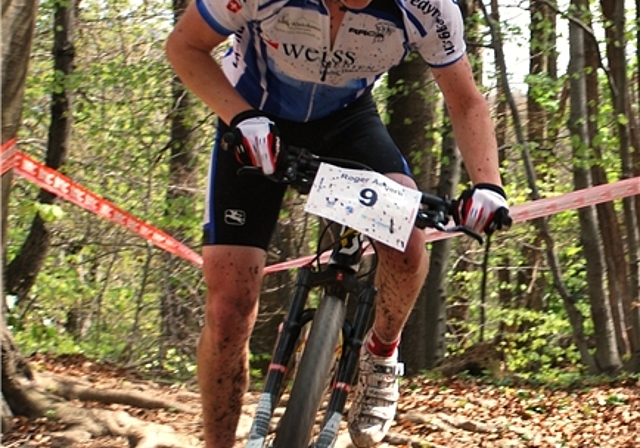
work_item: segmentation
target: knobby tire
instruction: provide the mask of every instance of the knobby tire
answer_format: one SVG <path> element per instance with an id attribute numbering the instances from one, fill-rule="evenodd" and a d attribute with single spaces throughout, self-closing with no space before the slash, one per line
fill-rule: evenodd
<path id="1" fill-rule="evenodd" d="M 326 295 L 322 300 L 315 314 L 309 335 L 297 372 L 286 410 L 279 423 L 274 441 L 273 448 L 308 448 L 317 413 L 320 406 L 327 383 L 327 378 L 335 360 L 335 351 L 342 328 L 345 315 L 346 306 L 344 301 L 331 295 Z"/>

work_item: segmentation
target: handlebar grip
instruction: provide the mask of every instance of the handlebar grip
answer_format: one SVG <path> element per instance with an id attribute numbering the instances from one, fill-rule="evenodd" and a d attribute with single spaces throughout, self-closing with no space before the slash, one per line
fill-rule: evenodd
<path id="1" fill-rule="evenodd" d="M 514 220 L 510 217 L 508 209 L 501 207 L 495 213 L 494 221 L 498 230 L 506 229 L 510 228 Z"/>
<path id="2" fill-rule="evenodd" d="M 487 226 L 485 231 L 488 235 L 492 235 L 496 230 L 506 230 L 510 228 L 514 220 L 509 216 L 509 212 L 507 208 L 502 207 L 496 210 L 492 221 Z"/>

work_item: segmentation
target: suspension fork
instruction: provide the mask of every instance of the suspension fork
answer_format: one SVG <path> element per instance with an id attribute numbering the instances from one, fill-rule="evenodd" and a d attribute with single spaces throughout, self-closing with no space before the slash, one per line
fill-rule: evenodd
<path id="1" fill-rule="evenodd" d="M 329 269 L 315 273 L 310 266 L 301 267 L 297 274 L 294 292 L 288 312 L 277 339 L 268 372 L 263 392 L 260 397 L 248 439 L 247 447 L 261 447 L 268 433 L 271 419 L 280 396 L 290 360 L 293 354 L 303 326 L 313 319 L 314 310 L 305 308 L 310 289 L 317 286 L 324 286 L 324 294 L 331 294 L 345 301 L 348 294 L 357 291 L 358 283 L 355 276 L 361 258 L 362 236 L 357 231 L 343 227 L 340 237 L 340 245 L 333 250 L 329 263 Z M 354 328 L 358 328 L 357 332 L 349 331 L 350 340 L 360 341 L 354 355 L 342 356 L 341 359 L 350 359 L 341 376 L 350 383 L 357 367 L 359 350 L 372 307 L 374 292 L 372 298 L 364 300 L 365 304 L 359 305 Z M 337 393 L 334 385 L 331 402 L 335 401 L 334 408 L 342 412 L 348 391 Z M 348 348 L 353 342 L 343 346 Z M 345 324 L 342 331 L 345 336 Z"/>
<path id="2" fill-rule="evenodd" d="M 249 440 L 264 440 L 268 433 L 271 418 L 281 394 L 283 383 L 287 375 L 288 365 L 295 348 L 303 326 L 312 319 L 313 310 L 305 309 L 307 298 L 312 285 L 312 278 L 313 272 L 311 267 L 306 266 L 299 269 L 296 278 L 295 286 L 288 313 L 280 328 L 268 370 L 264 389 L 260 397 L 251 429 L 249 433 Z"/>
<path id="3" fill-rule="evenodd" d="M 341 246 L 336 248 L 329 263 L 329 268 L 324 271 L 316 272 L 309 266 L 302 267 L 298 272 L 296 279 L 294 292 L 287 316 L 283 323 L 277 339 L 267 375 L 264 391 L 272 395 L 274 402 L 270 403 L 272 407 L 269 416 L 275 407 L 281 387 L 283 381 L 286 376 L 288 364 L 298 341 L 302 327 L 312 319 L 315 310 L 305 308 L 310 289 L 317 286 L 324 286 L 324 294 L 331 294 L 345 301 L 348 293 L 356 291 L 357 283 L 355 272 L 360 260 L 361 237 L 359 233 L 349 229 L 341 235 L 343 239 Z"/>
<path id="4" fill-rule="evenodd" d="M 358 303 L 352 325 L 346 320 L 343 330 L 343 349 L 338 368 L 332 387 L 331 395 L 320 434 L 314 447 L 323 448 L 333 446 L 342 418 L 344 407 L 357 371 L 363 339 L 367 330 L 378 289 L 373 285 L 368 285 L 361 293 L 358 298 Z"/>
<path id="5" fill-rule="evenodd" d="M 372 284 L 367 284 L 364 288 L 359 285 L 355 284 L 349 285 L 348 292 L 353 294 L 359 292 L 357 297 L 358 301 L 352 324 L 346 319 L 343 328 L 343 342 L 342 355 L 340 359 L 325 419 L 325 425 L 335 411 L 341 415 L 357 369 L 364 337 L 371 315 L 378 289 Z M 347 266 L 355 273 L 361 261 L 362 235 L 355 230 L 343 227 L 341 234 L 341 247 L 336 248 L 332 257 L 332 262 Z"/>

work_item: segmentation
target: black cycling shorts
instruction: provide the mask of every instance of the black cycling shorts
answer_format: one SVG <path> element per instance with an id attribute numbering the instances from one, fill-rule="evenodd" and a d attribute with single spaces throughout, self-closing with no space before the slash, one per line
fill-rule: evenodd
<path id="1" fill-rule="evenodd" d="M 264 177 L 250 175 L 238 176 L 237 171 L 241 166 L 232 151 L 224 151 L 220 145 L 221 136 L 230 129 L 219 119 L 207 182 L 203 239 L 203 245 L 225 244 L 258 247 L 266 250 L 277 221 L 286 187 Z M 310 122 L 301 123 L 272 117 L 280 132 L 283 144 L 306 148 L 316 154 L 358 161 L 381 173 L 403 173 L 411 176 L 409 166 L 381 120 L 371 93 L 368 92 L 348 107 L 330 116 Z"/>

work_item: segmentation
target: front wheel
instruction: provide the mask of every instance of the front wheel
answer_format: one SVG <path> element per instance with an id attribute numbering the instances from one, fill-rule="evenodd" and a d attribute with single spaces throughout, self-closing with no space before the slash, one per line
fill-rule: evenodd
<path id="1" fill-rule="evenodd" d="M 328 375 L 335 361 L 335 350 L 337 346 L 345 315 L 345 301 L 331 295 L 325 295 L 315 313 L 310 332 L 297 372 L 286 410 L 277 428 L 273 448 L 304 448 L 308 447 L 316 417 L 326 387 Z"/>

